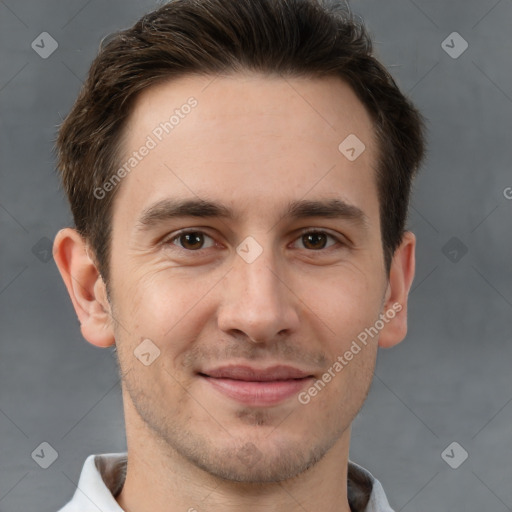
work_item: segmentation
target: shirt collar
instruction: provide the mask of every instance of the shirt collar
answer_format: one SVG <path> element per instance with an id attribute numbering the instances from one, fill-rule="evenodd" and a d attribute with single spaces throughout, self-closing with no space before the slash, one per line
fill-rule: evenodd
<path id="1" fill-rule="evenodd" d="M 88 456 L 84 464 L 76 490 L 72 499 L 62 508 L 57 512 L 124 512 L 117 502 L 115 498 L 122 488 L 126 476 L 127 452 L 109 453 Z M 349 492 L 352 497 L 351 506 L 357 506 L 357 502 L 366 502 L 365 493 L 371 494 L 365 508 L 356 508 L 354 512 L 393 512 L 389 504 L 381 484 L 370 472 L 349 459 L 348 464 L 348 478 Z"/>

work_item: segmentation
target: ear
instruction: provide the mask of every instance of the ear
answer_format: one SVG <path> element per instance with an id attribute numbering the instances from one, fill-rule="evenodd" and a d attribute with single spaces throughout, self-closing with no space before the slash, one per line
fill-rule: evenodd
<path id="1" fill-rule="evenodd" d="M 54 239 L 53 255 L 68 292 L 81 325 L 81 332 L 84 338 L 92 344 L 99 347 L 108 347 L 115 343 L 110 305 L 107 299 L 106 286 L 95 264 L 89 255 L 86 240 L 74 229 L 66 228 L 59 231 Z"/>
<path id="2" fill-rule="evenodd" d="M 379 346 L 383 348 L 389 348 L 401 342 L 405 337 L 407 333 L 407 304 L 408 296 L 415 272 L 415 257 L 416 237 L 412 232 L 406 231 L 403 236 L 402 242 L 393 255 L 389 276 L 387 289 L 385 295 L 382 314 L 389 319 L 380 333 L 379 340 Z"/>

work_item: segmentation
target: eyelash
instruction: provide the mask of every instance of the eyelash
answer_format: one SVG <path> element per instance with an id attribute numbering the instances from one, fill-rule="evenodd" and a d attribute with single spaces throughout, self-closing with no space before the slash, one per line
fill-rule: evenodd
<path id="1" fill-rule="evenodd" d="M 324 230 L 309 228 L 304 228 L 295 240 L 295 241 L 300 239 L 307 234 L 323 234 L 335 241 L 335 243 L 323 248 L 317 250 L 304 248 L 304 250 L 313 253 L 324 252 L 332 248 L 336 245 L 343 247 L 347 246 L 346 242 L 334 235 Z M 210 235 L 198 229 L 186 229 L 181 231 L 180 231 L 171 237 L 166 239 L 162 243 L 167 246 L 172 245 L 178 247 L 178 249 L 192 253 L 199 253 L 210 248 L 210 247 L 193 250 L 185 248 L 173 243 L 185 234 L 197 233 L 202 234 L 209 238 L 214 239 Z"/>

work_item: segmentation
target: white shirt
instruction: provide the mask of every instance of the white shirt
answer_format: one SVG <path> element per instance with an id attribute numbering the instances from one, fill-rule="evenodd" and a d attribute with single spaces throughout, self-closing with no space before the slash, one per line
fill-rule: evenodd
<path id="1" fill-rule="evenodd" d="M 127 452 L 111 453 L 87 456 L 82 470 L 77 488 L 71 500 L 57 512 L 124 512 L 115 499 L 122 489 L 126 475 Z M 348 465 L 348 495 L 354 512 L 394 512 L 390 506 L 381 484 L 372 474 L 362 467 L 349 460 Z M 371 494 L 365 509 L 357 505 L 357 495 Z"/>

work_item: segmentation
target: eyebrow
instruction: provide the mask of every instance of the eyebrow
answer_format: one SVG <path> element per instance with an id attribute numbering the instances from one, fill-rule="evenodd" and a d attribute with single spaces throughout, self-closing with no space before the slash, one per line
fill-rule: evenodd
<path id="1" fill-rule="evenodd" d="M 185 199 L 178 199 L 166 198 L 151 205 L 143 210 L 136 223 L 136 231 L 148 231 L 169 220 L 182 217 L 211 218 L 234 220 L 238 218 L 234 210 L 227 206 L 213 201 L 193 198 Z M 364 228 L 368 228 L 368 216 L 358 207 L 340 199 L 331 199 L 329 200 L 294 200 L 289 202 L 281 219 L 295 219 L 316 218 L 344 219 L 352 222 Z"/>

